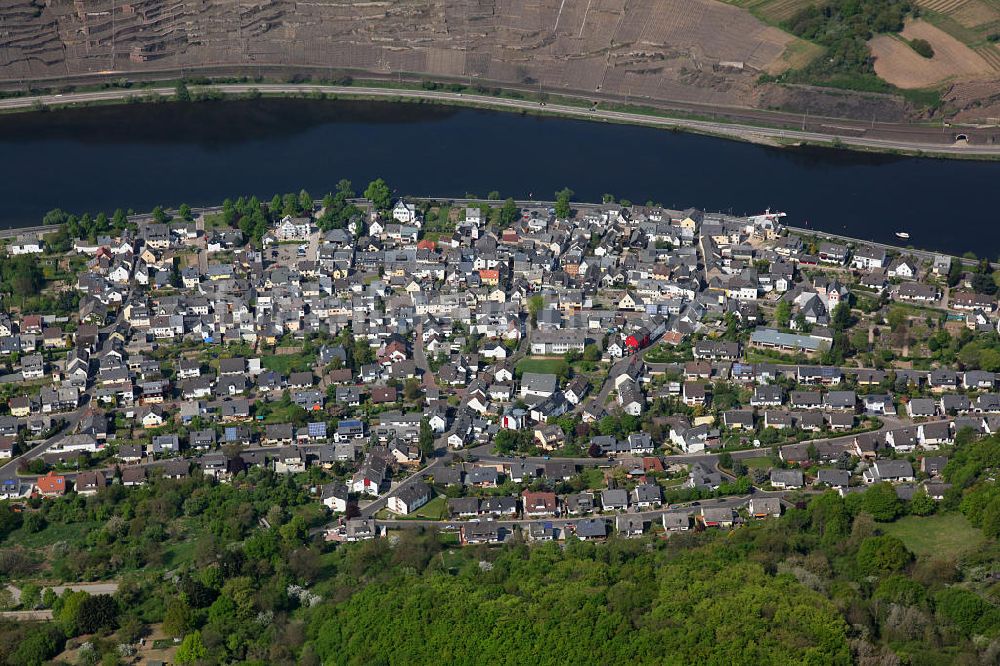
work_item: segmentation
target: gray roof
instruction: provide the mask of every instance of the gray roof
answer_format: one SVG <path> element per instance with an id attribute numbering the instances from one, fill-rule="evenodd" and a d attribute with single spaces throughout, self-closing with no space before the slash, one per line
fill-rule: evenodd
<path id="1" fill-rule="evenodd" d="M 608 489 L 601 492 L 601 501 L 603 506 L 628 506 L 628 493 L 623 489 Z"/>
<path id="2" fill-rule="evenodd" d="M 795 469 L 791 470 L 779 469 L 772 469 L 770 473 L 770 479 L 772 483 L 782 483 L 788 486 L 801 486 L 803 483 L 803 474 L 801 470 Z"/>
<path id="3" fill-rule="evenodd" d="M 751 335 L 751 343 L 788 347 L 797 347 L 806 350 L 815 351 L 819 350 L 822 342 L 820 339 L 807 335 L 786 334 L 772 329 L 757 329 Z"/>
<path id="4" fill-rule="evenodd" d="M 873 468 L 877 473 L 880 479 L 904 478 L 914 476 L 911 464 L 905 460 L 898 460 L 884 459 L 875 461 Z"/>
<path id="5" fill-rule="evenodd" d="M 847 470 L 833 469 L 819 469 L 817 477 L 817 481 L 835 487 L 845 487 L 849 485 L 850 474 Z"/>
<path id="6" fill-rule="evenodd" d="M 576 535 L 582 538 L 588 538 L 605 537 L 607 534 L 607 524 L 603 519 L 597 518 L 579 520 L 576 527 Z"/>
<path id="7" fill-rule="evenodd" d="M 554 374 L 549 374 L 525 372 L 522 376 L 521 381 L 522 388 L 538 392 L 550 392 L 554 393 L 558 388 L 558 377 Z"/>

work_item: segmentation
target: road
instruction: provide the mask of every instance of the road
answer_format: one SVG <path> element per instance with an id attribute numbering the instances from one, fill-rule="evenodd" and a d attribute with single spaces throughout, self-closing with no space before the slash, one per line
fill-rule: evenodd
<path id="1" fill-rule="evenodd" d="M 433 475 L 435 469 L 442 467 L 448 463 L 452 458 L 451 454 L 439 451 L 434 461 L 422 469 L 411 474 L 398 483 L 394 484 L 391 489 L 360 509 L 361 517 L 368 518 L 387 506 L 388 499 L 392 497 L 399 489 L 404 487 L 415 480 L 422 479 Z"/>
<path id="2" fill-rule="evenodd" d="M 8 478 L 15 475 L 21 460 L 29 461 L 40 456 L 57 443 L 68 433 L 72 433 L 83 416 L 90 396 L 84 393 L 80 398 L 86 402 L 72 412 L 53 415 L 65 420 L 65 425 L 56 433 L 47 439 L 21 454 L 12 458 L 0 467 L 0 478 Z"/>
<path id="3" fill-rule="evenodd" d="M 447 103 L 459 103 L 521 112 L 528 111 L 608 122 L 617 122 L 704 133 L 746 141 L 767 142 L 830 142 L 836 139 L 842 146 L 885 151 L 906 151 L 937 155 L 953 155 L 987 157 L 1000 155 L 1000 144 L 988 143 L 991 134 L 983 132 L 981 136 L 971 129 L 962 131 L 973 141 L 968 144 L 954 143 L 951 134 L 927 126 L 900 124 L 867 124 L 838 120 L 838 126 L 819 124 L 825 131 L 751 125 L 755 123 L 787 122 L 798 114 L 771 113 L 748 109 L 709 107 L 692 110 L 714 116 L 723 113 L 733 120 L 727 122 L 664 117 L 559 104 L 541 104 L 537 102 L 480 95 L 442 91 L 388 89 L 375 87 L 298 84 L 262 84 L 253 85 L 241 84 L 223 84 L 208 86 L 212 90 L 227 94 L 245 94 L 255 91 L 271 95 L 296 95 L 314 93 L 351 97 L 422 100 Z M 0 110 L 30 108 L 40 103 L 44 105 L 67 105 L 75 103 L 95 103 L 124 100 L 139 95 L 173 96 L 176 91 L 168 86 L 135 90 L 119 89 L 0 99 Z M 843 135 L 831 130 L 850 130 Z M 734 120 L 751 124 L 734 124 Z"/>
<path id="4" fill-rule="evenodd" d="M 415 331 L 414 350 L 413 358 L 416 366 L 421 372 L 422 385 L 425 389 L 432 388 L 437 389 L 436 379 L 429 365 L 423 343 L 423 321 L 417 324 Z"/>
<path id="5" fill-rule="evenodd" d="M 778 497 L 784 502 L 784 496 L 792 491 L 757 491 L 750 495 L 735 496 L 669 505 L 670 506 L 647 511 L 626 511 L 619 514 L 596 514 L 589 516 L 525 518 L 495 521 L 500 526 L 513 528 L 537 524 L 551 523 L 561 528 L 570 525 L 576 526 L 580 521 L 602 518 L 606 520 L 613 520 L 615 515 L 624 515 L 632 517 L 641 517 L 644 522 L 658 521 L 663 514 L 686 510 L 698 509 L 702 507 L 711 508 L 722 508 L 727 507 L 735 509 L 747 503 L 751 498 Z M 424 520 L 393 520 L 376 520 L 377 525 L 393 529 L 441 527 L 457 527 L 471 521 L 451 520 L 442 521 Z"/>

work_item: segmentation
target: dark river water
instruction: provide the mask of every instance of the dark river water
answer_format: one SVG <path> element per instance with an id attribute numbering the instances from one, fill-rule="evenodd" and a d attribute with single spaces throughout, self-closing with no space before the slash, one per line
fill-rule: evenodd
<path id="1" fill-rule="evenodd" d="M 897 242 L 895 231 L 908 231 L 913 246 L 996 258 L 1000 250 L 1000 162 L 949 161 L 860 154 L 821 149 L 778 149 L 656 129 L 414 104 L 290 100 L 123 106 L 0 116 L 0 228 L 38 224 L 46 211 L 58 207 L 74 213 L 110 211 L 117 207 L 146 211 L 157 205 L 212 205 L 244 193 L 266 197 L 303 188 L 318 198 L 341 178 L 351 179 L 359 192 L 371 178 L 384 177 L 399 194 L 463 197 L 498 191 L 505 197 L 549 199 L 564 185 L 574 189 L 577 200 L 598 201 L 604 192 L 641 203 L 649 200 L 672 207 L 757 213 L 768 207 L 788 212 L 787 223 L 874 240 Z"/>

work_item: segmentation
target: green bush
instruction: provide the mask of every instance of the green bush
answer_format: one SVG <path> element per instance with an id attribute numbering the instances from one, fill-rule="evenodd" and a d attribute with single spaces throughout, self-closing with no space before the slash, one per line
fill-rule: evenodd
<path id="1" fill-rule="evenodd" d="M 924 58 L 932 58 L 934 55 L 934 50 L 931 44 L 927 41 L 923 39 L 914 39 L 909 41 L 909 44 L 912 49 Z"/>
<path id="2" fill-rule="evenodd" d="M 869 575 L 878 575 L 883 573 L 900 571 L 911 561 L 912 555 L 898 538 L 889 535 L 869 537 L 862 542 L 857 555 L 857 564 L 862 572 Z"/>

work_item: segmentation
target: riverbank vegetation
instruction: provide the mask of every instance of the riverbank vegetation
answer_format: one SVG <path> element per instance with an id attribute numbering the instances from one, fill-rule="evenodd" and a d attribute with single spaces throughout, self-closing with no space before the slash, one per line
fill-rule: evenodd
<path id="1" fill-rule="evenodd" d="M 428 99 L 413 95 L 430 89 L 418 82 L 345 77 L 297 77 L 296 84 L 304 86 L 301 91 L 276 93 L 254 88 L 246 92 L 229 92 L 223 87 L 229 84 L 258 83 L 262 85 L 283 82 L 261 78 L 240 78 L 218 77 L 183 80 L 192 92 L 191 102 L 208 102 L 224 100 L 288 99 L 376 101 L 477 108 L 507 113 L 562 118 L 586 118 L 619 124 L 647 126 L 778 147 L 812 147 L 948 159 L 984 160 L 989 161 L 999 159 L 994 153 L 953 151 L 947 147 L 940 150 L 889 148 L 859 144 L 833 136 L 829 141 L 792 139 L 787 137 L 768 136 L 768 132 L 741 132 L 741 127 L 763 130 L 795 129 L 765 118 L 749 123 L 714 113 L 703 113 L 609 101 L 595 103 L 589 98 L 474 85 L 468 86 L 460 84 L 439 85 L 433 90 L 454 93 L 455 97 Z M 123 104 L 177 102 L 176 93 L 159 93 L 164 86 L 175 85 L 177 81 L 148 81 L 117 85 L 64 86 L 58 89 L 32 89 L 31 95 L 66 94 L 68 99 L 39 101 L 27 106 L 5 108 L 0 114 Z M 940 105 L 940 90 L 902 90 L 889 86 L 876 77 L 877 90 L 836 81 L 812 81 L 819 84 L 901 95 L 919 107 L 934 108 Z M 115 88 L 122 89 L 122 98 L 82 102 L 69 99 L 71 93 Z M 799 70 L 793 70 L 776 77 L 762 74 L 761 81 L 809 83 L 809 78 Z M 332 91 L 314 90 L 310 86 L 334 86 L 369 87 L 400 93 L 392 96 L 362 91 Z M 601 112 L 629 114 L 629 118 L 619 116 L 585 115 L 557 109 L 554 104 Z M 532 106 L 515 108 L 498 104 L 492 100 L 511 100 L 538 103 Z M 0 98 L 26 97 L 28 92 L 0 93 Z M 685 121 L 714 123 L 717 129 L 691 125 Z M 191 86 L 213 86 L 210 94 L 194 94 L 200 90 Z M 676 124 L 662 122 L 676 120 Z"/>

